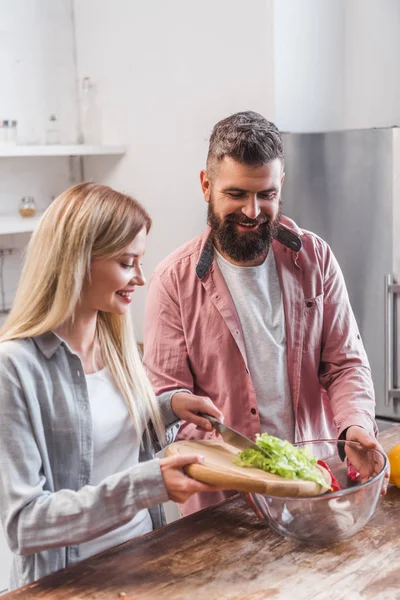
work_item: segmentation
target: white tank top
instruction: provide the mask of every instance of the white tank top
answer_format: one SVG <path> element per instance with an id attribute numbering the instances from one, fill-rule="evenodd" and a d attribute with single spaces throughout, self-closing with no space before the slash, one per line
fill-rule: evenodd
<path id="1" fill-rule="evenodd" d="M 108 476 L 138 464 L 140 441 L 136 436 L 128 410 L 123 398 L 114 383 L 109 370 L 106 368 L 93 374 L 85 375 L 88 391 L 92 420 L 93 454 L 93 464 L 90 485 L 97 485 Z M 80 559 L 84 559 L 136 537 L 149 533 L 153 528 L 149 510 L 145 509 L 138 512 L 133 519 L 124 525 L 88 542 L 80 544 Z"/>

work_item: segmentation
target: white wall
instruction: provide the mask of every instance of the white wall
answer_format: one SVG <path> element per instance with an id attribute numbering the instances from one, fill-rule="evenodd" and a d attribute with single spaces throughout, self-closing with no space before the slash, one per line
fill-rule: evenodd
<path id="1" fill-rule="evenodd" d="M 346 58 L 344 67 L 345 87 L 345 101 L 342 128 L 359 128 L 400 126 L 400 0 L 346 0 L 345 36 Z"/>
<path id="2" fill-rule="evenodd" d="M 128 0 L 74 0 L 79 78 L 89 75 L 97 85 L 103 120 L 102 135 L 105 142 L 122 141 L 127 144 L 128 154 L 110 174 L 104 173 L 105 161 L 85 159 L 86 177 L 96 180 L 100 178 L 119 189 L 134 194 L 146 207 L 154 219 L 154 228 L 149 239 L 145 268 L 148 276 L 159 261 L 180 244 L 194 236 L 204 228 L 206 208 L 200 192 L 199 171 L 204 166 L 209 135 L 214 124 L 220 119 L 236 111 L 250 109 L 260 111 L 270 119 L 274 119 L 273 26 L 273 0 L 209 0 L 195 1 L 179 0 L 135 2 Z M 134 312 L 138 338 L 142 339 L 142 324 L 145 296 L 144 291 L 135 296 Z"/>
<path id="3" fill-rule="evenodd" d="M 344 4 L 347 0 L 275 0 L 274 38 L 275 56 L 275 91 L 276 123 L 283 131 L 319 131 L 340 128 L 341 117 L 343 113 L 343 101 L 344 87 L 343 74 L 344 42 Z"/>
<path id="4" fill-rule="evenodd" d="M 0 0 L 0 91 L 0 119 L 16 119 L 18 123 L 18 143 L 44 143 L 48 119 L 52 112 L 56 115 L 62 143 L 77 142 L 77 99 L 74 51 L 74 32 L 72 24 L 72 0 Z M 17 212 L 21 198 L 28 195 L 34 196 L 39 210 L 43 210 L 56 195 L 69 186 L 68 158 L 5 159 L 0 157 L 0 220 L 2 214 L 12 214 Z M 11 304 L 19 275 L 21 252 L 28 238 L 25 234 L 12 236 L 0 236 L 0 248 L 13 248 L 17 250 L 15 256 L 5 258 L 6 305 Z"/>
<path id="5" fill-rule="evenodd" d="M 277 126 L 287 131 L 320 131 L 380 127 L 400 126 L 400 1 L 394 0 L 276 0 L 274 37 L 275 51 L 275 97 Z"/>

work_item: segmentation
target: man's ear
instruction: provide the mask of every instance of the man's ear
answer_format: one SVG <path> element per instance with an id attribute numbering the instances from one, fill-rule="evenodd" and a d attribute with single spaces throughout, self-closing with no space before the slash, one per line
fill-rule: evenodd
<path id="1" fill-rule="evenodd" d="M 205 201 L 209 202 L 210 198 L 211 184 L 206 170 L 201 170 L 200 175 L 200 180 L 201 186 Z"/>

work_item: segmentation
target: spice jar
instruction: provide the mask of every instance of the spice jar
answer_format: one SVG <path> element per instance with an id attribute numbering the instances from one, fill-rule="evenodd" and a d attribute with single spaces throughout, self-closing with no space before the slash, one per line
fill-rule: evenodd
<path id="1" fill-rule="evenodd" d="M 23 197 L 19 208 L 19 212 L 22 217 L 31 217 L 35 215 L 36 213 L 36 204 L 34 198 L 35 197 L 30 196 L 28 197 Z"/>

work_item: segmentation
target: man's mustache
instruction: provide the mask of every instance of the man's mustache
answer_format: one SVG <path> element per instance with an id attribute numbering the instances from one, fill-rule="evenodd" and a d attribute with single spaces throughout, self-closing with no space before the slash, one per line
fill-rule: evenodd
<path id="1" fill-rule="evenodd" d="M 269 222 L 271 221 L 270 217 L 264 215 L 260 215 L 256 219 L 252 219 L 240 217 L 232 214 L 227 216 L 225 220 L 226 222 L 244 225 L 254 226 Z"/>

